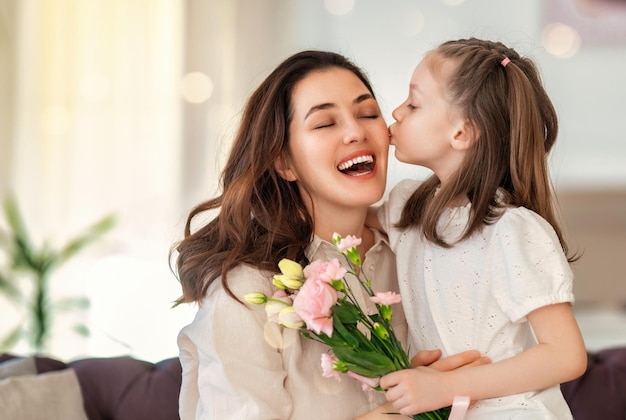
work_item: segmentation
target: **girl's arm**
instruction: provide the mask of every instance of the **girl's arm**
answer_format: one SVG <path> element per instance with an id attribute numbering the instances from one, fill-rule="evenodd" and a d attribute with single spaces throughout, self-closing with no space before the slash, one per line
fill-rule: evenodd
<path id="1" fill-rule="evenodd" d="M 455 396 L 468 396 L 473 400 L 498 397 L 542 389 L 571 380 L 581 375 L 586 370 L 587 354 L 583 339 L 569 303 L 560 303 L 540 308 L 530 313 L 527 317 L 535 333 L 538 344 L 513 357 L 491 364 L 476 367 L 472 369 L 459 369 L 447 372 L 440 372 L 427 366 L 391 373 L 381 378 L 381 386 L 387 390 L 386 397 L 400 414 L 411 415 L 451 405 Z"/>
<path id="2" fill-rule="evenodd" d="M 413 367 L 422 366 L 428 366 L 439 371 L 448 371 L 460 368 L 473 367 L 491 362 L 487 357 L 481 357 L 479 352 L 475 350 L 466 351 L 443 359 L 439 359 L 442 351 L 438 350 L 429 351 L 425 350 L 417 353 L 413 358 L 411 362 Z M 372 411 L 360 417 L 354 420 L 398 420 L 397 411 L 392 404 L 389 402 L 378 407 Z"/>

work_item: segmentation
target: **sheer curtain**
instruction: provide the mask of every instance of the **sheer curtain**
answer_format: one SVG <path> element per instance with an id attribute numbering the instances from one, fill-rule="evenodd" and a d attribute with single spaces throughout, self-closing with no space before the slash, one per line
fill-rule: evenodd
<path id="1" fill-rule="evenodd" d="M 199 0 L 45 0 L 0 0 L 0 58 L 11 65 L 2 68 L 0 111 L 0 139 L 0 190 L 3 198 L 10 190 L 16 195 L 34 243 L 39 244 L 45 239 L 58 247 L 97 219 L 112 213 L 117 216 L 117 224 L 105 239 L 90 247 L 53 274 L 51 281 L 52 297 L 87 296 L 92 304 L 87 311 L 58 315 L 53 322 L 53 338 L 47 353 L 65 359 L 126 354 L 152 361 L 177 355 L 176 334 L 192 318 L 196 307 L 188 304 L 171 310 L 172 301 L 180 294 L 180 287 L 170 271 L 167 260 L 169 247 L 181 237 L 184 219 L 191 206 L 215 194 L 219 172 L 247 95 L 281 59 L 293 51 L 298 38 L 293 35 L 295 5 L 289 0 Z M 0 296 L 0 337 L 12 323 L 25 321 L 17 307 Z M 71 332 L 71 327 L 80 320 L 92 330 L 87 340 Z M 25 354 L 29 349 L 17 346 L 13 351 Z"/>
<path id="2" fill-rule="evenodd" d="M 179 294 L 179 286 L 169 271 L 167 260 L 168 247 L 177 236 L 181 210 L 182 156 L 180 83 L 182 70 L 184 3 L 166 0 L 26 0 L 18 2 L 8 0 L 1 3 L 3 31 L 2 54 L 9 59 L 7 95 L 2 101 L 2 115 L 11 115 L 2 131 L 2 195 L 12 191 L 17 198 L 33 242 L 40 244 L 45 239 L 57 247 L 101 217 L 111 213 L 117 216 L 116 226 L 101 242 L 89 248 L 51 276 L 52 297 L 88 296 L 92 307 L 84 313 L 57 317 L 53 324 L 53 339 L 48 352 L 65 359 L 82 355 L 137 354 L 149 359 L 161 357 L 164 345 L 172 356 L 176 336 L 162 334 L 176 328 L 172 323 L 171 301 Z M 93 332 L 87 340 L 68 331 L 80 316 Z M 21 321 L 22 316 L 13 305 L 0 300 L 3 318 Z M 139 339 L 150 336 L 147 344 Z"/>

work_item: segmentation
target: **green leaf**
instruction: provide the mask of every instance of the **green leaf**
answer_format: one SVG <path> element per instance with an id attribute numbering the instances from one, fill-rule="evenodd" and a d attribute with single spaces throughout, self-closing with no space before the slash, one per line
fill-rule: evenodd
<path id="1" fill-rule="evenodd" d="M 85 297 L 67 297 L 58 300 L 54 303 L 54 307 L 58 310 L 62 312 L 67 312 L 73 310 L 84 310 L 90 308 L 90 300 Z"/>
<path id="2" fill-rule="evenodd" d="M 73 331 L 80 335 L 84 337 L 88 337 L 90 335 L 90 331 L 86 325 L 84 324 L 78 324 L 73 327 Z"/>
<path id="3" fill-rule="evenodd" d="M 451 411 L 451 407 L 445 407 L 440 409 L 428 412 L 417 414 L 412 417 L 413 420 L 447 420 L 449 417 Z"/>
<path id="4" fill-rule="evenodd" d="M 4 230 L 0 229 L 0 246 L 1 246 L 8 249 L 10 246 L 11 242 L 10 235 L 6 232 Z"/>
<path id="5" fill-rule="evenodd" d="M 13 268 L 20 270 L 31 270 L 38 267 L 36 252 L 32 249 L 28 239 L 15 232 L 14 237 L 14 246 L 13 250 L 14 252 L 12 264 Z"/>
<path id="6" fill-rule="evenodd" d="M 109 215 L 87 228 L 85 232 L 70 241 L 61 251 L 59 255 L 60 261 L 63 262 L 67 260 L 84 248 L 87 245 L 93 242 L 100 237 L 114 226 L 116 222 L 115 215 Z"/>
<path id="7" fill-rule="evenodd" d="M 386 356 L 374 351 L 361 351 L 355 352 L 354 350 L 347 348 L 333 348 L 333 351 L 338 358 L 349 364 L 349 368 L 350 370 L 365 376 L 372 377 L 379 377 L 396 370 L 394 363 Z"/>
<path id="8" fill-rule="evenodd" d="M 337 302 L 332 308 L 333 318 L 344 324 L 356 324 L 359 319 L 359 310 L 354 305 L 350 303 L 346 303 L 342 304 Z"/>
<path id="9" fill-rule="evenodd" d="M 19 325 L 13 329 L 3 340 L 0 344 L 0 353 L 3 353 L 9 350 L 18 342 L 22 335 L 22 327 L 23 326 Z"/>
<path id="10" fill-rule="evenodd" d="M 6 275 L 0 273 L 0 290 L 4 292 L 5 295 L 10 298 L 17 298 L 21 299 L 22 296 L 20 291 Z"/>
<path id="11" fill-rule="evenodd" d="M 347 342 L 349 346 L 355 349 L 358 348 L 360 342 L 348 329 L 341 321 L 333 311 L 333 327 L 334 331 L 333 336 L 338 334 L 342 338 Z M 353 325 L 350 329 L 354 331 L 358 331 L 355 324 L 351 323 L 352 324 L 347 324 L 348 326 Z"/>
<path id="12" fill-rule="evenodd" d="M 29 238 L 15 197 L 11 194 L 5 199 L 4 208 L 6 218 L 11 231 L 7 236 L 12 244 L 13 257 L 11 263 L 14 268 L 19 269 L 29 269 L 36 266 L 34 255 L 33 248 Z"/>
<path id="13" fill-rule="evenodd" d="M 25 226 L 22 219 L 17 202 L 14 196 L 10 194 L 5 201 L 4 206 L 5 214 L 9 225 L 12 230 L 15 237 L 22 239 L 27 246 L 29 245 L 28 237 Z"/>

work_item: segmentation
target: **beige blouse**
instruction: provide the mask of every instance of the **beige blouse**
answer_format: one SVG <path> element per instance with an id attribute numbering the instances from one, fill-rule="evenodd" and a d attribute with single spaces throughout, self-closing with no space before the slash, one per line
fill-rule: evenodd
<path id="1" fill-rule="evenodd" d="M 360 383 L 345 375 L 341 382 L 321 376 L 321 354 L 329 349 L 326 345 L 300 336 L 299 331 L 286 329 L 268 321 L 262 305 L 242 305 L 229 297 L 217 279 L 211 286 L 192 323 L 182 329 L 178 338 L 183 375 L 180 397 L 180 419 L 298 419 L 350 419 L 369 411 L 385 401 L 383 393 L 374 393 L 374 398 L 370 401 L 369 394 L 363 391 Z M 376 242 L 364 257 L 364 270 L 371 280 L 375 291 L 398 291 L 396 276 L 395 259 L 384 236 L 376 232 Z M 249 266 L 240 266 L 230 272 L 228 278 L 233 291 L 238 297 L 253 292 L 273 293 L 271 279 L 274 273 L 260 271 Z M 310 260 L 336 258 L 344 262 L 332 244 L 315 237 L 306 252 Z M 406 324 L 401 305 L 394 305 L 394 326 L 402 340 L 406 338 Z M 355 284 L 353 288 L 362 304 L 372 305 L 362 288 Z"/>

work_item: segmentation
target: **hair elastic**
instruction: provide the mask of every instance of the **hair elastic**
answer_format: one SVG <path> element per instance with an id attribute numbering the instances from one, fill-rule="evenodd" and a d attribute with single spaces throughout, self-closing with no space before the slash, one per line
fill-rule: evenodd
<path id="1" fill-rule="evenodd" d="M 506 68 L 507 64 L 508 64 L 512 61 L 507 57 L 505 57 L 501 62 L 500 64 L 504 67 Z"/>

